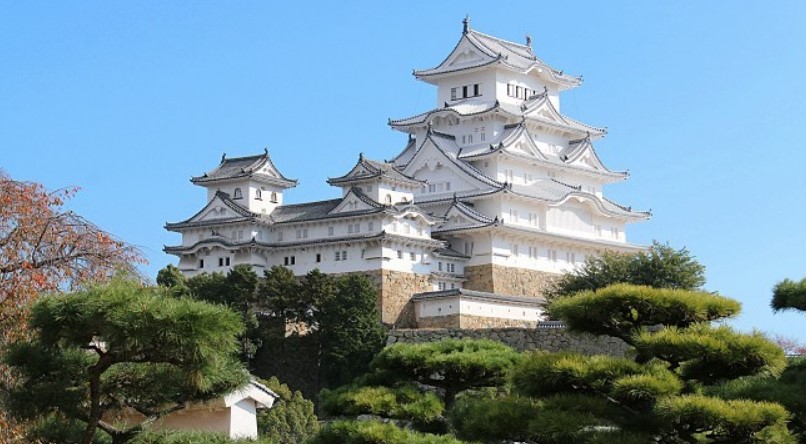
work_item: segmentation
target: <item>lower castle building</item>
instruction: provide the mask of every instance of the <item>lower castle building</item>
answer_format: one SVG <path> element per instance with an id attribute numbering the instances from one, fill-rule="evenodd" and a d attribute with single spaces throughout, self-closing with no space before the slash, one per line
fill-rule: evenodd
<path id="1" fill-rule="evenodd" d="M 607 132 L 560 114 L 560 92 L 581 85 L 581 80 L 550 67 L 533 54 L 529 38 L 524 46 L 472 30 L 466 18 L 460 40 L 445 60 L 435 68 L 413 72 L 417 79 L 437 86 L 437 107 L 412 117 L 388 121 L 391 127 L 408 135 L 406 146 L 388 163 L 359 157 L 354 167 L 342 176 L 327 179 L 329 184 L 342 189 L 340 198 L 297 204 L 284 204 L 284 193 L 297 184 L 279 171 L 266 152 L 248 157 L 222 158 L 218 166 L 190 181 L 207 189 L 207 204 L 196 214 L 182 222 L 165 224 L 168 230 L 182 233 L 182 244 L 164 250 L 179 257 L 179 269 L 188 276 L 206 272 L 225 272 L 237 264 L 249 264 L 259 273 L 278 264 L 301 276 L 314 269 L 330 274 L 363 273 L 377 284 L 382 322 L 402 327 L 456 327 L 531 326 L 543 319 L 542 291 L 553 277 L 606 250 L 630 252 L 641 248 L 626 241 L 625 224 L 647 219 L 650 215 L 616 203 L 603 196 L 604 185 L 627 179 L 627 173 L 606 169 L 592 145 Z"/>

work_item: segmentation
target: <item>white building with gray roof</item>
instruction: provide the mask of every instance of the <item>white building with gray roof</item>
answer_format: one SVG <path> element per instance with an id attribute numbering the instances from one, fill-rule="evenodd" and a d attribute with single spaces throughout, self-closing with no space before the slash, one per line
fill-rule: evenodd
<path id="1" fill-rule="evenodd" d="M 179 267 L 186 275 L 227 270 L 237 264 L 251 264 L 258 272 L 276 265 L 289 267 L 299 276 L 317 268 L 326 273 L 364 273 L 378 285 L 382 321 L 400 326 L 492 326 L 536 324 L 542 316 L 542 290 L 553 277 L 608 249 L 627 253 L 642 248 L 626 241 L 626 224 L 648 219 L 651 215 L 614 202 L 604 196 L 604 186 L 627 179 L 628 173 L 607 169 L 596 152 L 592 142 L 606 135 L 606 130 L 579 122 L 560 113 L 560 92 L 579 86 L 582 80 L 550 67 L 534 55 L 529 40 L 525 46 L 473 31 L 467 18 L 458 44 L 438 67 L 413 72 L 417 79 L 437 86 L 437 108 L 412 117 L 388 121 L 391 128 L 408 134 L 407 146 L 389 162 L 372 161 L 361 155 L 353 168 L 342 176 L 328 179 L 330 185 L 342 188 L 341 198 L 284 206 L 283 193 L 297 184 L 275 168 L 268 154 L 237 158 L 223 158 L 217 167 L 191 181 L 208 189 L 207 206 L 186 221 L 166 224 L 166 229 L 182 233 L 182 244 L 164 249 L 180 258 Z"/>

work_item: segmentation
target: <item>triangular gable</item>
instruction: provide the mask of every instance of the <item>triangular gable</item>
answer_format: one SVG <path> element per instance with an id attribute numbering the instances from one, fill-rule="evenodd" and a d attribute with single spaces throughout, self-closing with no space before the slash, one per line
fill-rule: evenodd
<path id="1" fill-rule="evenodd" d="M 504 150 L 510 153 L 517 155 L 537 158 L 543 160 L 547 159 L 545 155 L 535 143 L 532 137 L 526 129 L 524 125 L 519 125 L 516 129 L 501 142 L 504 146 Z"/>
<path id="2" fill-rule="evenodd" d="M 255 216 L 251 212 L 228 199 L 223 193 L 217 193 L 211 201 L 201 210 L 184 223 L 207 221 L 223 221 L 233 219 Z"/>
<path id="3" fill-rule="evenodd" d="M 428 135 L 411 160 L 406 166 L 403 172 L 407 175 L 422 180 L 428 180 L 426 171 L 433 171 L 439 168 L 448 168 L 452 174 L 452 181 L 456 182 L 455 189 L 460 189 L 459 184 L 464 185 L 463 189 L 485 189 L 491 186 L 501 186 L 499 184 L 465 162 L 446 153 L 437 143 L 434 136 Z M 449 149 L 458 149 L 455 142 L 449 141 L 453 145 Z"/>
<path id="4" fill-rule="evenodd" d="M 383 206 L 373 201 L 363 194 L 354 189 L 350 189 L 347 194 L 343 197 L 341 202 L 337 206 L 331 210 L 328 214 L 334 214 L 359 211 L 363 211 L 375 209 L 382 207 Z"/>
<path id="5" fill-rule="evenodd" d="M 597 154 L 592 144 L 588 140 L 579 141 L 567 154 L 561 154 L 561 159 L 569 165 L 581 168 L 589 169 L 602 172 L 612 173 L 603 163 Z"/>
<path id="6" fill-rule="evenodd" d="M 494 58 L 480 50 L 480 48 L 473 44 L 464 36 L 452 52 L 440 66 L 441 67 L 448 67 L 454 69 L 470 66 L 474 66 L 492 61 Z"/>

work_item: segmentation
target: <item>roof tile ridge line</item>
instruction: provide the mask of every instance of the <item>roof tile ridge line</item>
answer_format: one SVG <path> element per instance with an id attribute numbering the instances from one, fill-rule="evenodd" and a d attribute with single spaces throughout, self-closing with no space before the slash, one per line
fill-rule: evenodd
<path id="1" fill-rule="evenodd" d="M 427 77 L 435 75 L 444 74 L 448 74 L 464 70 L 468 70 L 482 67 L 494 64 L 502 61 L 502 57 L 496 57 L 492 59 L 475 65 L 454 68 L 437 73 L 427 73 L 424 71 L 416 73 L 418 77 Z"/>
<path id="2" fill-rule="evenodd" d="M 319 204 L 323 204 L 327 202 L 334 202 L 338 201 L 339 202 L 343 200 L 343 198 L 334 198 L 330 199 L 315 201 L 305 202 L 301 203 L 285 204 L 277 206 L 276 208 L 280 208 L 284 209 L 289 208 L 305 206 L 310 206 Z"/>
<path id="3" fill-rule="evenodd" d="M 431 140 L 435 147 L 440 152 L 453 163 L 467 172 L 473 173 L 480 177 L 482 182 L 498 186 L 502 185 L 499 182 L 491 178 L 484 173 L 468 163 L 456 157 L 451 156 L 446 152 L 432 139 Z M 433 132 L 429 132 L 427 135 L 426 140 L 433 137 Z M 454 137 L 454 144 L 456 144 Z"/>
<path id="4" fill-rule="evenodd" d="M 577 191 L 581 191 L 582 187 L 581 185 L 572 185 L 568 183 L 559 180 L 555 178 L 550 178 L 550 180 L 561 185 L 571 188 Z"/>
<path id="5" fill-rule="evenodd" d="M 376 177 L 379 175 L 378 169 L 366 163 L 362 153 L 360 153 L 357 161 L 351 169 L 344 175 L 332 178 L 328 178 L 327 181 L 329 183 L 332 181 L 346 181 L 352 179 L 357 179 L 361 180 Z M 374 174 L 368 176 L 356 177 L 348 177 L 351 172 L 356 169 L 359 165 L 363 166 L 367 169 Z M 371 170 L 375 170 L 373 173 Z"/>
<path id="6" fill-rule="evenodd" d="M 468 41 L 475 47 L 489 56 L 500 60 L 503 58 L 502 54 L 497 52 L 493 50 L 477 38 L 471 39 L 468 36 Z M 474 29 L 467 33 L 474 36 L 476 35 L 487 36 L 486 34 L 479 32 Z"/>
<path id="7" fill-rule="evenodd" d="M 349 191 L 361 200 L 371 206 L 375 208 L 381 208 L 387 206 L 376 202 L 364 193 L 360 188 L 356 187 L 351 187 Z M 342 200 L 346 199 L 346 196 L 342 199 Z"/>
<path id="8" fill-rule="evenodd" d="M 454 47 L 449 53 L 444 60 L 434 67 L 432 68 L 421 70 L 412 70 L 412 74 L 416 77 L 418 72 L 431 71 L 435 70 L 446 63 L 459 46 L 461 44 L 462 40 L 466 38 L 466 34 L 464 32 L 457 42 Z"/>
<path id="9" fill-rule="evenodd" d="M 264 153 L 259 155 L 255 156 L 256 157 L 255 161 L 251 163 L 248 167 L 242 169 L 242 171 L 252 173 L 264 165 L 266 160 L 268 160 L 268 149 L 264 147 Z M 279 170 L 278 171 L 279 174 Z"/>
<path id="10" fill-rule="evenodd" d="M 299 182 L 295 179 L 290 179 L 284 176 L 284 175 L 276 166 L 271 159 L 271 158 L 268 153 L 268 152 L 267 148 L 264 153 L 264 155 L 266 159 L 268 164 L 277 172 L 281 179 L 294 183 L 295 185 Z"/>
<path id="11" fill-rule="evenodd" d="M 602 195 L 601 199 L 610 203 L 618 207 L 627 212 L 632 213 L 651 215 L 651 210 L 647 211 L 634 211 L 632 210 L 632 206 L 626 206 L 618 203 Z"/>
<path id="12" fill-rule="evenodd" d="M 620 172 L 614 171 L 607 167 L 598 155 L 597 151 L 590 139 L 589 132 L 587 138 L 580 139 L 582 143 L 578 143 L 576 147 L 571 151 L 570 155 L 566 154 L 562 160 L 566 163 L 576 161 L 585 151 L 587 146 L 590 150 L 590 151 L 599 164 L 609 173 L 616 174 L 628 175 L 628 172 L 624 171 Z"/>
<path id="13" fill-rule="evenodd" d="M 472 33 L 504 43 L 515 46 L 525 49 L 529 50 L 530 54 L 532 52 L 532 48 L 528 45 L 522 44 L 508 40 L 489 34 L 479 31 L 474 28 L 471 31 Z"/>
<path id="14" fill-rule="evenodd" d="M 475 218 L 480 222 L 489 222 L 493 221 L 493 219 L 479 212 L 460 201 L 457 201 L 454 205 L 462 212 Z"/>
<path id="15" fill-rule="evenodd" d="M 401 152 L 393 158 L 391 159 L 390 163 L 391 163 L 395 164 L 397 160 L 398 159 L 407 151 L 411 148 L 409 147 L 414 147 L 414 148 L 416 152 L 416 138 L 412 137 L 412 136 L 410 133 L 406 144 Z"/>
<path id="16" fill-rule="evenodd" d="M 467 113 L 462 113 L 452 108 L 435 108 L 426 112 L 407 118 L 395 120 L 389 120 L 388 124 L 391 125 L 395 124 L 404 120 L 411 120 L 423 117 L 427 117 L 418 123 L 426 122 L 428 115 L 433 114 L 440 112 L 451 112 L 459 116 L 463 117 L 474 116 L 500 108 L 500 103 L 497 99 L 492 106 L 487 108 L 480 111 L 473 112 Z"/>

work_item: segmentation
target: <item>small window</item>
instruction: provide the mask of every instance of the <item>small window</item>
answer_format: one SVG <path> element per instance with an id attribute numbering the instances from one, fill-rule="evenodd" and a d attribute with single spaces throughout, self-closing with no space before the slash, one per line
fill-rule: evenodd
<path id="1" fill-rule="evenodd" d="M 321 262 L 321 255 L 322 254 L 318 253 L 316 255 L 316 261 L 317 263 Z"/>
<path id="2" fill-rule="evenodd" d="M 289 257 L 284 257 L 284 265 L 287 266 L 289 265 Z"/>
<path id="3" fill-rule="evenodd" d="M 387 205 L 391 205 L 392 203 L 392 196 L 389 194 L 388 193 L 385 197 L 385 204 Z"/>
<path id="4" fill-rule="evenodd" d="M 242 197 L 242 193 L 240 188 L 235 188 L 233 194 L 233 199 L 241 199 Z"/>
<path id="5" fill-rule="evenodd" d="M 474 96 L 479 96 L 480 94 L 480 84 L 474 84 L 473 87 Z"/>
<path id="6" fill-rule="evenodd" d="M 230 259 L 231 258 L 227 257 L 225 259 L 225 266 L 230 266 Z"/>
<path id="7" fill-rule="evenodd" d="M 412 252 L 410 252 L 410 260 L 412 261 L 416 261 L 416 253 Z"/>
<path id="8" fill-rule="evenodd" d="M 340 257 L 340 251 L 336 251 L 334 257 L 335 257 L 335 261 L 339 261 L 341 260 Z"/>
<path id="9" fill-rule="evenodd" d="M 278 201 L 278 195 L 276 192 L 272 192 L 270 196 L 270 201 L 273 203 L 277 203 Z"/>
<path id="10" fill-rule="evenodd" d="M 442 271 L 443 269 L 443 264 L 442 262 L 438 262 L 438 271 Z"/>
<path id="11" fill-rule="evenodd" d="M 342 251 L 341 254 L 342 261 L 347 260 L 347 251 Z"/>
<path id="12" fill-rule="evenodd" d="M 218 257 L 219 267 L 223 267 L 224 265 L 224 258 L 219 258 Z"/>
<path id="13" fill-rule="evenodd" d="M 262 191 L 260 189 L 256 189 L 255 195 L 255 199 L 258 200 L 262 200 Z"/>
<path id="14" fill-rule="evenodd" d="M 463 98 L 467 98 L 468 96 L 468 86 L 464 86 L 462 87 L 463 95 L 462 93 Z"/>
<path id="15" fill-rule="evenodd" d="M 291 265 L 295 265 L 295 256 L 291 256 L 290 259 L 290 261 Z"/>
<path id="16" fill-rule="evenodd" d="M 397 250 L 397 257 L 398 259 L 402 259 L 403 257 L 403 251 L 401 250 Z"/>
<path id="17" fill-rule="evenodd" d="M 457 88 L 451 88 L 451 99 L 452 101 L 457 99 Z"/>
<path id="18" fill-rule="evenodd" d="M 204 261 L 205 260 L 201 259 L 199 261 L 199 268 L 204 268 Z"/>

